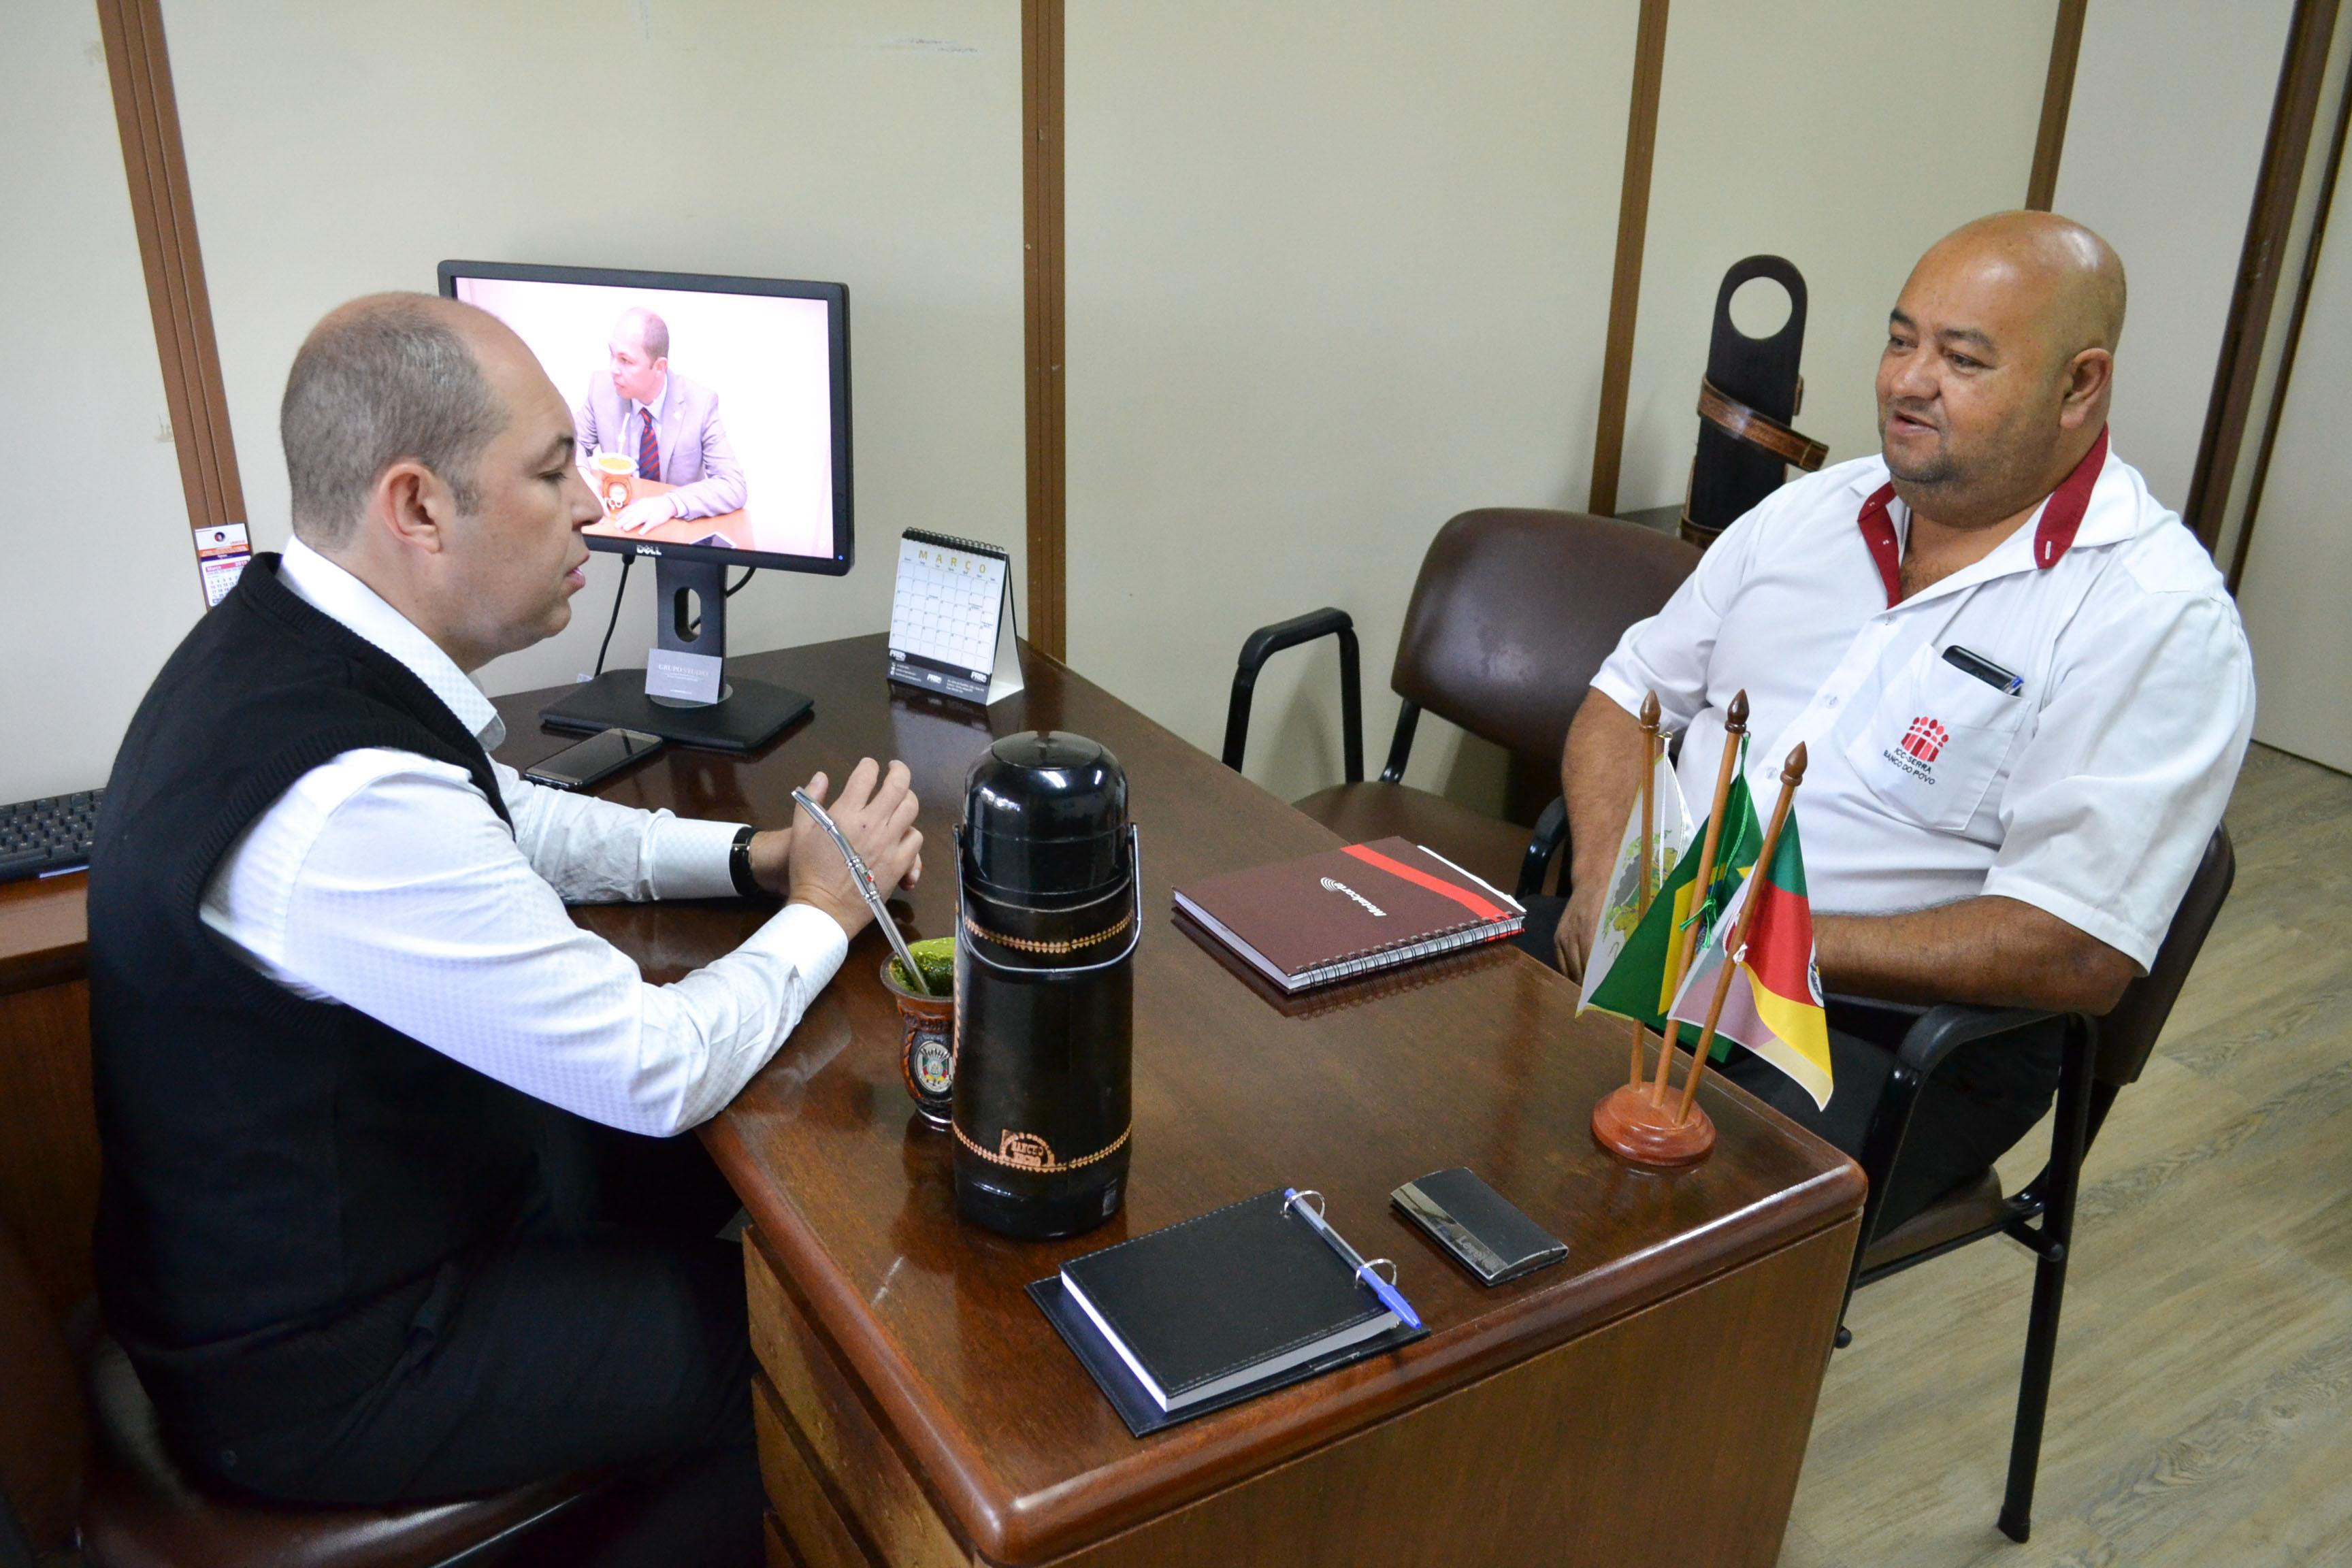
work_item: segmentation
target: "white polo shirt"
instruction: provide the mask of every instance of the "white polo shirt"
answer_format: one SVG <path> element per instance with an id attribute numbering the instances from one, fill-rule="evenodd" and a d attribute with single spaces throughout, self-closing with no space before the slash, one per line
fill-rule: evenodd
<path id="1" fill-rule="evenodd" d="M 1999 894 L 2043 909 L 2147 967 L 2226 804 L 2248 741 L 2254 710 L 2252 660 L 2235 608 L 2208 553 L 2103 437 L 2075 475 L 1985 559 L 1898 603 L 1901 550 L 1910 519 L 1877 456 L 1836 466 L 1788 484 L 1728 528 L 1660 614 L 1630 627 L 1592 683 L 1631 713 L 1654 689 L 1668 730 L 1685 732 L 1678 773 L 1695 817 L 1709 807 L 1729 702 L 1744 688 L 1750 704 L 1749 783 L 1760 815 L 1769 810 L 1783 757 L 1804 741 L 1810 766 L 1795 799 L 1811 900 L 1823 912 L 1885 913 Z M 1963 670 L 1943 656 L 1957 647 L 2019 678 L 2014 694 Z"/>

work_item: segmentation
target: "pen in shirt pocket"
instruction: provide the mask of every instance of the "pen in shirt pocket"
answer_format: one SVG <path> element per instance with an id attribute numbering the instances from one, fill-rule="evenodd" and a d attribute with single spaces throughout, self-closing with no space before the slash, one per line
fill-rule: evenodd
<path id="1" fill-rule="evenodd" d="M 1950 645 L 1942 651 L 1943 659 L 1963 672 L 2011 696 L 2020 695 L 2022 689 L 2022 679 L 2002 667 L 1958 645 Z"/>

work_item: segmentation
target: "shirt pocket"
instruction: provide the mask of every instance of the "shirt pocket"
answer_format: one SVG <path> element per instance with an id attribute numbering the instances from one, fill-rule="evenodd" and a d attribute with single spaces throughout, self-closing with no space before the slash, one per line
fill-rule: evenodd
<path id="1" fill-rule="evenodd" d="M 1875 706 L 1845 748 L 1845 757 L 1871 793 L 1897 817 L 1936 829 L 1957 832 L 1966 828 L 2006 761 L 2027 705 L 2022 696 L 2011 696 L 1943 661 L 1936 646 L 1929 642 L 1885 685 Z"/>

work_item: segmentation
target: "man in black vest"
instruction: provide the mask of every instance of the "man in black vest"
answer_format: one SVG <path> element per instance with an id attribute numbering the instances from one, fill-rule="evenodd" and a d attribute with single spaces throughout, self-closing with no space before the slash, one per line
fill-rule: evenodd
<path id="1" fill-rule="evenodd" d="M 297 355 L 281 411 L 296 536 L 282 557 L 264 554 L 171 658 L 134 719 L 116 763 L 93 852 L 89 907 L 95 1074 L 106 1165 L 98 1251 L 101 1303 L 185 1461 L 217 1483 L 299 1503 L 373 1504 L 467 1497 L 575 1471 L 621 1474 L 578 1561 L 716 1563 L 760 1560 L 760 1508 L 740 1262 L 712 1237 L 734 1204 L 685 1130 L 716 1112 L 779 1047 L 868 917 L 837 856 L 808 823 L 776 833 L 637 811 L 533 786 L 488 757 L 504 727 L 466 673 L 563 628 L 599 506 L 575 469 L 572 415 L 523 343 L 488 313 L 420 295 L 362 299 L 321 321 Z M 741 948 L 672 986 L 646 985 L 628 958 L 572 924 L 564 900 L 765 894 L 788 900 Z M 920 872 L 906 769 L 856 768 L 832 810 L 887 887 Z"/>

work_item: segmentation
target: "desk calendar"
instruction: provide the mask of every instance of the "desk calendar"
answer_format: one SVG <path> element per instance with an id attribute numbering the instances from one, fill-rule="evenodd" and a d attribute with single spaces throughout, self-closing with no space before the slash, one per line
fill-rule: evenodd
<path id="1" fill-rule="evenodd" d="M 1023 689 L 1011 600 L 1009 555 L 1000 546 L 910 529 L 901 538 L 888 647 L 890 679 L 986 706 Z"/>

